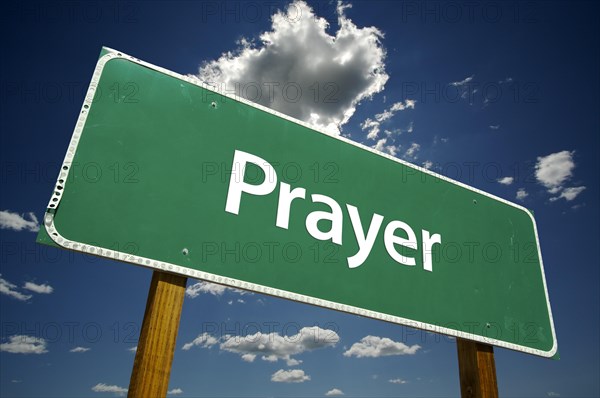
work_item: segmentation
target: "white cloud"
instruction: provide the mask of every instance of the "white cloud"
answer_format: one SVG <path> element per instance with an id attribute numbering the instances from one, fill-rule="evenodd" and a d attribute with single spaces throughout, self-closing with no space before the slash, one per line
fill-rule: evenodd
<path id="1" fill-rule="evenodd" d="M 325 393 L 325 396 L 341 396 L 345 395 L 342 390 L 335 388 L 333 388 L 333 389 Z"/>
<path id="2" fill-rule="evenodd" d="M 529 195 L 524 188 L 519 188 L 516 194 L 516 199 L 522 201 L 527 197 L 529 196 Z"/>
<path id="3" fill-rule="evenodd" d="M 376 144 L 371 147 L 375 149 L 382 152 L 387 153 L 393 156 L 396 156 L 400 147 L 395 145 L 386 145 L 387 141 L 387 138 L 383 138 L 379 140 L 378 140 Z"/>
<path id="4" fill-rule="evenodd" d="M 23 230 L 33 232 L 39 232 L 39 222 L 37 218 L 33 212 L 28 212 L 27 215 L 29 217 L 29 221 L 25 219 L 25 214 L 14 213 L 9 210 L 0 211 L 0 229 L 11 229 L 17 231 L 21 231 Z"/>
<path id="5" fill-rule="evenodd" d="M 45 339 L 41 338 L 24 335 L 15 335 L 9 337 L 9 342 L 0 344 L 0 352 L 6 352 L 18 354 L 40 354 L 47 353 L 47 343 Z"/>
<path id="6" fill-rule="evenodd" d="M 252 293 L 246 291 L 228 287 L 221 285 L 203 281 L 194 284 L 187 287 L 185 292 L 186 296 L 193 299 L 197 297 L 201 294 L 210 294 L 216 296 L 222 296 L 226 291 L 234 292 L 241 295 L 252 295 Z"/>
<path id="7" fill-rule="evenodd" d="M 433 162 L 432 162 L 428 160 L 427 160 L 422 164 L 424 168 L 430 170 L 433 166 Z"/>
<path id="8" fill-rule="evenodd" d="M 313 11 L 304 1 L 296 0 L 289 5 L 286 11 L 279 11 L 273 15 L 271 31 L 261 33 L 258 46 L 247 40 L 240 41 L 240 47 L 235 51 L 225 53 L 217 60 L 206 63 L 200 68 L 199 77 L 206 82 L 214 83 L 243 97 L 337 134 L 340 126 L 346 123 L 354 113 L 359 102 L 381 92 L 388 79 L 385 69 L 385 51 L 380 42 L 383 35 L 376 27 L 358 28 L 343 12 L 349 5 L 338 4 L 337 15 L 339 29 L 333 34 L 328 34 L 329 23 L 323 18 L 316 16 Z"/>
<path id="9" fill-rule="evenodd" d="M 127 349 L 129 351 L 133 353 L 136 353 L 137 351 L 137 346 L 133 346 L 135 347 L 131 347 Z"/>
<path id="10" fill-rule="evenodd" d="M 490 125 L 489 128 L 493 130 L 497 130 L 500 129 L 500 125 Z"/>
<path id="11" fill-rule="evenodd" d="M 390 379 L 389 382 L 393 384 L 404 384 L 408 383 L 407 381 L 400 378 L 396 378 L 398 379 Z"/>
<path id="12" fill-rule="evenodd" d="M 500 184 L 506 185 L 510 185 L 514 182 L 514 178 L 512 177 L 506 176 L 508 177 L 504 177 L 497 180 Z"/>
<path id="13" fill-rule="evenodd" d="M 178 395 L 183 393 L 183 390 L 179 388 L 175 388 L 173 389 L 168 391 L 167 394 L 168 395 Z"/>
<path id="14" fill-rule="evenodd" d="M 33 296 L 24 294 L 16 290 L 17 286 L 2 278 L 0 273 L 0 293 L 7 295 L 21 301 L 25 301 L 29 300 Z"/>
<path id="15" fill-rule="evenodd" d="M 380 129 L 380 123 L 369 118 L 368 118 L 361 124 L 361 128 L 363 131 L 368 130 L 367 139 L 376 139 L 379 133 Z"/>
<path id="16" fill-rule="evenodd" d="M 281 360 L 286 361 L 288 366 L 296 366 L 302 362 L 291 357 L 292 356 L 317 349 L 335 346 L 339 340 L 339 336 L 335 331 L 314 327 L 303 327 L 296 335 L 288 336 L 282 336 L 275 332 L 267 334 L 259 333 L 243 336 L 224 335 L 218 339 L 204 332 L 193 341 L 185 344 L 181 349 L 188 350 L 194 346 L 209 348 L 220 342 L 219 348 L 224 351 L 231 352 L 239 355 L 244 362 L 252 362 L 259 356 L 263 361 L 274 362 Z"/>
<path id="17" fill-rule="evenodd" d="M 280 369 L 271 376 L 271 381 L 275 382 L 292 383 L 301 383 L 305 381 L 310 380 L 310 376 L 306 375 L 304 371 L 299 369 L 287 370 Z"/>
<path id="18" fill-rule="evenodd" d="M 463 86 L 468 83 L 472 81 L 475 75 L 472 75 L 460 81 L 451 82 L 450 85 L 452 86 L 459 87 Z"/>
<path id="19" fill-rule="evenodd" d="M 503 80 L 501 80 L 497 83 L 501 84 L 510 83 L 514 80 L 513 79 L 512 77 L 507 77 Z"/>
<path id="20" fill-rule="evenodd" d="M 405 153 L 404 157 L 411 159 L 416 159 L 417 157 L 417 153 L 420 149 L 420 144 L 419 144 L 413 142 L 410 146 Z"/>
<path id="21" fill-rule="evenodd" d="M 201 334 L 192 341 L 183 345 L 182 350 L 189 350 L 195 346 L 199 346 L 205 348 L 209 348 L 213 346 L 218 343 L 218 339 L 205 332 Z"/>
<path id="22" fill-rule="evenodd" d="M 421 347 L 418 345 L 408 346 L 401 342 L 396 342 L 388 338 L 384 338 L 368 335 L 352 345 L 348 350 L 343 353 L 344 356 L 349 357 L 354 356 L 358 358 L 369 357 L 377 357 L 397 355 L 414 355 Z"/>
<path id="23" fill-rule="evenodd" d="M 586 189 L 585 185 L 579 187 L 574 187 L 564 188 L 563 190 L 559 196 L 550 198 L 550 201 L 555 201 L 560 199 L 563 198 L 567 201 L 571 201 L 575 199 L 578 195 Z"/>
<path id="24" fill-rule="evenodd" d="M 392 118 L 396 112 L 408 109 L 415 109 L 416 100 L 406 99 L 403 104 L 401 101 L 394 104 L 389 108 L 381 113 L 375 115 L 375 120 L 368 118 L 360 125 L 363 131 L 368 131 L 367 138 L 375 140 L 377 138 L 380 131 L 381 123 Z M 413 132 L 413 122 L 411 122 L 406 130 L 394 130 L 400 133 L 404 131 L 411 133 Z M 385 132 L 388 136 L 392 135 L 395 131 L 386 130 Z"/>
<path id="25" fill-rule="evenodd" d="M 562 396 L 560 394 L 556 392 L 551 391 L 547 393 L 547 396 L 550 397 L 558 397 Z"/>
<path id="26" fill-rule="evenodd" d="M 54 290 L 50 285 L 44 284 L 39 285 L 32 282 L 26 282 L 23 287 L 23 288 L 34 292 L 40 294 L 49 294 L 53 292 Z"/>
<path id="27" fill-rule="evenodd" d="M 69 352 L 74 353 L 81 353 L 86 352 L 91 350 L 90 348 L 84 347 L 76 347 L 70 350 L 69 351 Z"/>
<path id="28" fill-rule="evenodd" d="M 571 178 L 575 164 L 573 161 L 574 152 L 564 150 L 560 152 L 537 158 L 537 162 L 535 167 L 536 171 L 535 174 L 538 182 L 546 187 L 549 193 L 554 194 L 558 193 L 563 189 L 563 185 L 567 180 Z"/>
<path id="29" fill-rule="evenodd" d="M 129 390 L 126 388 L 121 387 L 114 385 L 108 385 L 104 383 L 98 383 L 98 384 L 92 387 L 91 390 L 95 392 L 106 392 L 113 393 L 116 395 L 124 395 Z"/>

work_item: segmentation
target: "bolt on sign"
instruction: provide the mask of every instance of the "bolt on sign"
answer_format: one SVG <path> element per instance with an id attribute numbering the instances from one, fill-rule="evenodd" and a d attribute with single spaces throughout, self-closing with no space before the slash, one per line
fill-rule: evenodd
<path id="1" fill-rule="evenodd" d="M 270 109 L 212 88 L 194 77 L 181 75 L 104 47 L 97 64 L 38 237 L 39 242 L 230 286 L 543 356 L 555 356 L 557 346 L 535 221 L 531 213 L 525 208 L 336 135 L 332 135 Z"/>

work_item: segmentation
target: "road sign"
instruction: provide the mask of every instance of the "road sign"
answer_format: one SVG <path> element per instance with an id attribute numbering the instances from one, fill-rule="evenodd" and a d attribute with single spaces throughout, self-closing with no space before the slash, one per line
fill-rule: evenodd
<path id="1" fill-rule="evenodd" d="M 525 208 L 341 137 L 319 131 L 302 122 L 229 94 L 221 93 L 193 77 L 180 75 L 110 49 L 104 49 L 98 62 L 49 205 L 38 241 L 70 249 L 222 284 L 547 357 L 555 355 L 557 346 L 534 217 Z"/>

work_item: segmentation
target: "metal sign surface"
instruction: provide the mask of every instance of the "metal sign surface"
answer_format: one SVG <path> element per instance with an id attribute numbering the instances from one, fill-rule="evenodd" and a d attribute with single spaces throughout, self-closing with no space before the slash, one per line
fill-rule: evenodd
<path id="1" fill-rule="evenodd" d="M 557 346 L 535 222 L 531 213 L 525 208 L 338 136 L 315 130 L 306 124 L 256 104 L 218 92 L 193 77 L 183 76 L 106 48 L 98 62 L 39 235 L 40 242 L 253 291 L 548 357 L 555 355 Z"/>

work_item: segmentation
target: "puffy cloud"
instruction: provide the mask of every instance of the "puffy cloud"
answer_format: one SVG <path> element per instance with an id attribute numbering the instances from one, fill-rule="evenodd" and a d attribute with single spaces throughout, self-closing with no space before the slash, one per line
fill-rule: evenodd
<path id="1" fill-rule="evenodd" d="M 292 383 L 301 383 L 305 381 L 310 380 L 310 376 L 306 375 L 304 371 L 299 369 L 287 370 L 280 369 L 271 376 L 271 381 L 275 382 Z"/>
<path id="2" fill-rule="evenodd" d="M 512 177 L 506 176 L 508 177 L 504 177 L 497 180 L 500 184 L 506 185 L 510 185 L 514 182 L 514 178 Z"/>
<path id="3" fill-rule="evenodd" d="M 500 125 L 490 125 L 489 128 L 493 130 L 498 130 L 500 129 Z"/>
<path id="4" fill-rule="evenodd" d="M 395 378 L 397 379 L 390 379 L 389 382 L 393 384 L 406 384 L 407 382 L 407 381 L 400 378 Z"/>
<path id="5" fill-rule="evenodd" d="M 25 220 L 25 214 L 14 213 L 9 210 L 0 211 L 0 229 L 11 229 L 17 231 L 21 231 L 23 230 L 33 232 L 39 232 L 39 222 L 37 218 L 33 212 L 28 212 L 27 215 L 30 220 Z"/>
<path id="6" fill-rule="evenodd" d="M 430 170 L 433 166 L 433 162 L 432 162 L 428 160 L 426 160 L 422 165 L 424 169 Z"/>
<path id="7" fill-rule="evenodd" d="M 121 387 L 114 385 L 108 385 L 104 383 L 98 383 L 98 384 L 92 387 L 92 391 L 97 392 L 106 392 L 113 393 L 120 396 L 125 394 L 129 390 L 126 388 Z"/>
<path id="8" fill-rule="evenodd" d="M 302 362 L 293 358 L 291 356 L 318 349 L 335 346 L 339 339 L 337 333 L 328 329 L 322 329 L 315 326 L 302 328 L 296 335 L 288 336 L 282 336 L 275 332 L 267 334 L 259 333 L 243 336 L 224 335 L 218 339 L 204 332 L 193 341 L 184 345 L 182 349 L 188 350 L 194 346 L 209 348 L 220 342 L 219 348 L 224 351 L 231 352 L 239 355 L 244 362 L 252 362 L 258 357 L 267 362 L 276 362 L 280 360 L 286 361 L 288 366 L 296 366 Z"/>
<path id="9" fill-rule="evenodd" d="M 6 352 L 18 354 L 40 354 L 47 353 L 47 343 L 45 339 L 31 336 L 23 335 L 16 335 L 9 337 L 9 342 L 0 344 L 0 352 Z"/>
<path id="10" fill-rule="evenodd" d="M 335 388 L 333 388 L 333 389 L 325 393 L 325 396 L 341 396 L 345 395 L 342 390 Z"/>
<path id="11" fill-rule="evenodd" d="M 272 16 L 271 30 L 261 34 L 259 45 L 247 40 L 240 41 L 240 47 L 235 51 L 222 54 L 220 58 L 204 64 L 199 71 L 200 79 L 240 96 L 337 134 L 340 126 L 346 123 L 354 113 L 359 102 L 381 92 L 388 79 L 385 69 L 385 51 L 380 42 L 383 35 L 376 27 L 357 27 L 345 14 L 344 10 L 351 6 L 338 3 L 337 14 L 339 29 L 333 34 L 328 33 L 329 24 L 324 18 L 318 17 L 304 1 L 296 0 L 288 6 L 287 11 L 279 11 Z"/>
<path id="12" fill-rule="evenodd" d="M 529 196 L 529 195 L 524 188 L 519 188 L 516 194 L 516 199 L 522 201 L 527 197 Z"/>
<path id="13" fill-rule="evenodd" d="M 182 350 L 189 350 L 195 346 L 199 346 L 205 348 L 209 348 L 213 346 L 220 341 L 206 332 L 201 334 L 192 341 L 183 345 Z"/>
<path id="14" fill-rule="evenodd" d="M 84 347 L 76 347 L 70 350 L 69 351 L 69 352 L 74 353 L 81 353 L 86 352 L 91 350 L 90 348 Z"/>
<path id="15" fill-rule="evenodd" d="M 17 290 L 17 286 L 2 278 L 0 273 L 0 293 L 7 295 L 21 301 L 26 301 L 31 299 L 32 295 L 27 295 L 22 293 Z"/>
<path id="16" fill-rule="evenodd" d="M 183 390 L 180 388 L 175 388 L 173 389 L 168 391 L 167 394 L 168 395 L 178 395 L 183 393 Z"/>
<path id="17" fill-rule="evenodd" d="M 563 185 L 572 175 L 575 164 L 573 160 L 574 152 L 564 150 L 560 152 L 537 158 L 537 162 L 535 167 L 536 171 L 535 174 L 538 182 L 546 187 L 549 193 L 555 194 L 559 192 L 563 189 Z"/>
<path id="18" fill-rule="evenodd" d="M 39 285 L 32 282 L 26 282 L 23 287 L 23 288 L 34 292 L 40 294 L 49 294 L 53 292 L 55 290 L 50 285 L 44 284 Z"/>
<path id="19" fill-rule="evenodd" d="M 579 187 L 575 187 L 565 188 L 561 193 L 559 196 L 550 198 L 550 201 L 555 201 L 560 199 L 563 198 L 567 201 L 571 201 L 575 199 L 578 195 L 586 189 L 585 185 Z"/>
<path id="20" fill-rule="evenodd" d="M 388 138 L 383 138 L 379 140 L 378 140 L 376 144 L 371 147 L 375 149 L 382 152 L 387 153 L 393 156 L 396 156 L 400 147 L 395 145 L 387 145 L 386 146 Z"/>
<path id="21" fill-rule="evenodd" d="M 405 158 L 412 159 L 414 159 L 413 160 L 417 158 L 417 153 L 420 149 L 420 144 L 416 143 L 413 142 L 404 154 Z"/>
<path id="22" fill-rule="evenodd" d="M 368 335 L 352 345 L 343 355 L 347 357 L 351 357 L 354 356 L 358 358 L 369 357 L 377 357 L 397 355 L 414 355 L 421 347 L 418 345 L 408 346 L 401 342 L 396 342 L 388 338 L 384 338 Z"/>

